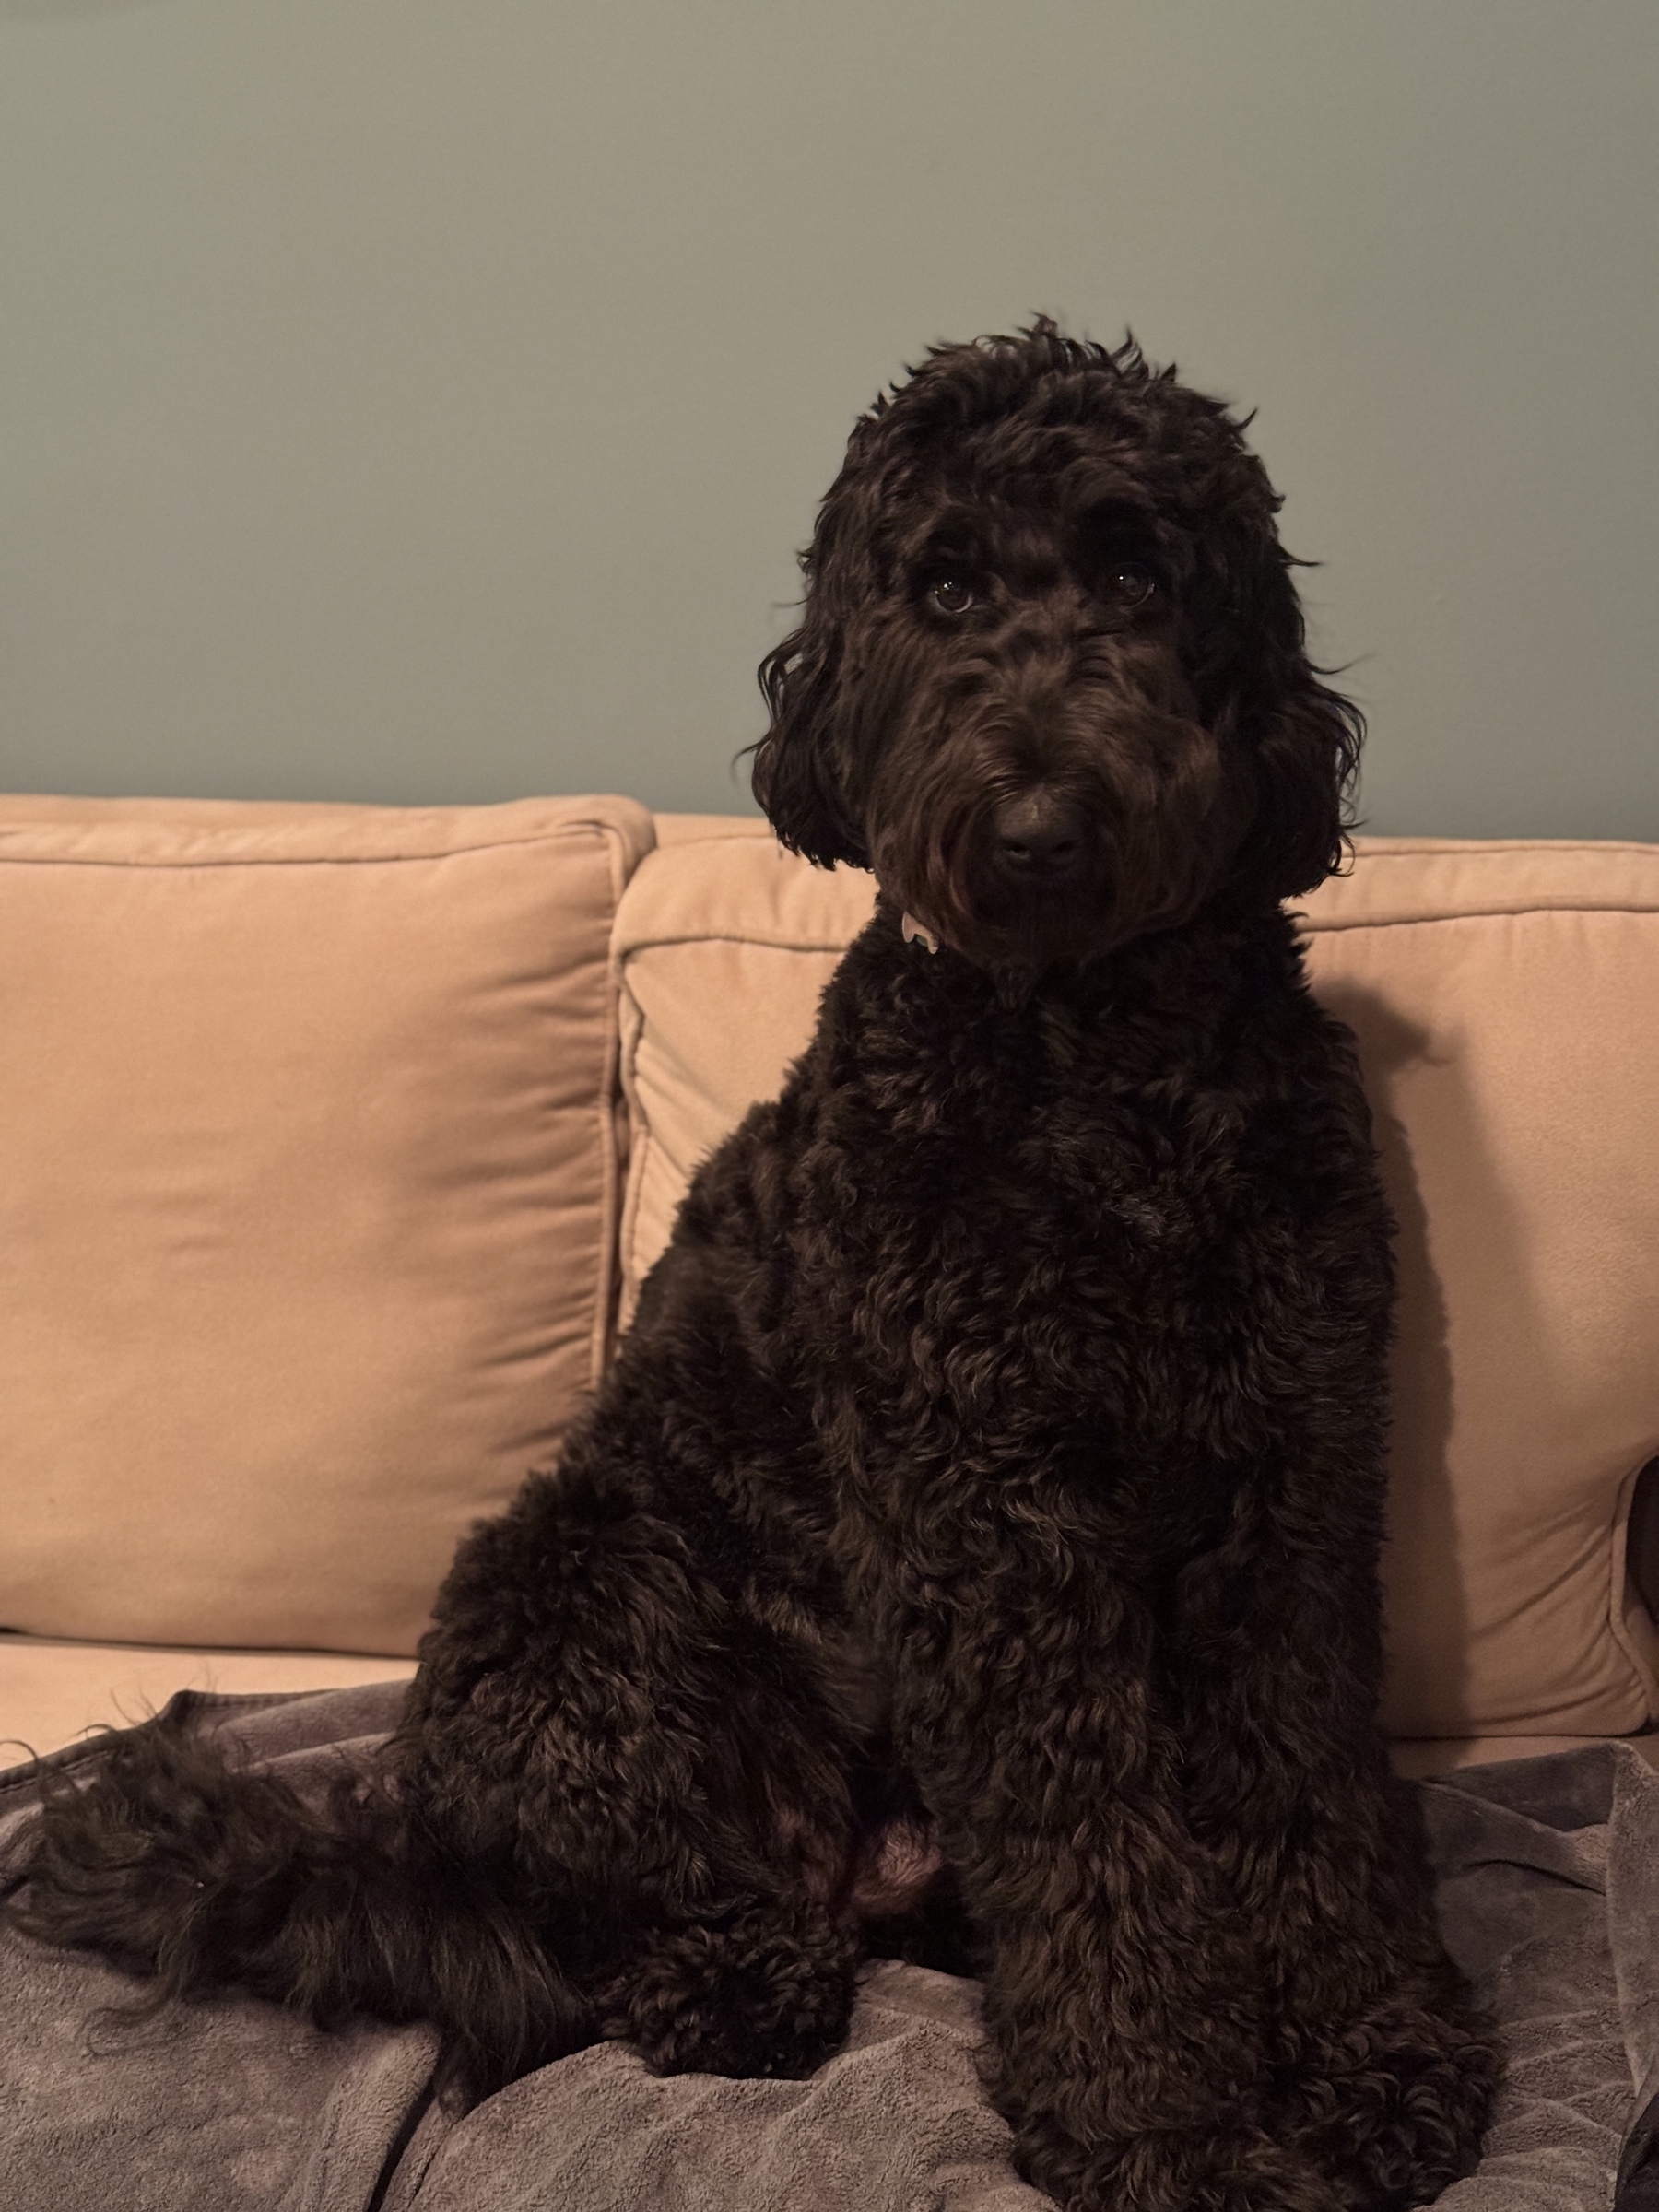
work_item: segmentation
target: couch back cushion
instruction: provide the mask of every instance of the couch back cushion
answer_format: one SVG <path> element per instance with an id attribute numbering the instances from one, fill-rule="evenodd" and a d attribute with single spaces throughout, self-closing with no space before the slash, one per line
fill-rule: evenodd
<path id="1" fill-rule="evenodd" d="M 623 1081 L 629 1120 L 629 1150 L 621 1230 L 619 1324 L 629 1325 L 644 1276 L 665 1245 L 691 1173 L 756 1100 L 776 1095 L 785 1072 L 812 1035 L 819 998 L 847 944 L 874 911 L 874 879 L 861 870 L 818 870 L 783 851 L 759 818 L 713 819 L 695 839 L 678 838 L 675 818 L 664 817 L 660 847 L 645 862 L 619 909 L 614 944 L 619 989 Z"/>
<path id="2" fill-rule="evenodd" d="M 1310 972 L 1318 994 L 1357 1030 L 1384 1173 L 1399 1222 L 1400 1300 L 1387 1582 L 1390 1640 L 1385 1723 L 1400 1737 L 1630 1733 L 1659 1714 L 1653 1631 L 1626 1583 L 1624 1530 L 1635 1475 L 1659 1441 L 1659 848 L 1641 846 L 1362 840 L 1354 870 L 1306 900 Z M 872 911 L 870 878 L 846 870 L 825 874 L 786 855 L 753 822 L 732 821 L 662 845 L 639 869 L 617 916 L 625 1080 L 633 1135 L 623 1223 L 623 1314 L 665 1241 L 688 1177 L 753 1099 L 773 1093 L 810 1034 L 818 996 L 843 946 Z"/>
<path id="3" fill-rule="evenodd" d="M 1354 870 L 1306 901 L 1312 986 L 1357 1033 L 1398 1231 L 1400 1286 L 1387 1584 L 1393 1636 L 1388 1718 L 1399 1735 L 1626 1733 L 1659 1716 L 1654 1633 L 1628 1581 L 1624 1547 L 1634 1481 L 1659 1438 L 1659 846 L 1606 843 L 1366 840 Z"/>
<path id="4" fill-rule="evenodd" d="M 648 814 L 609 797 L 444 810 L 27 799 L 0 802 L 0 1460 L 9 1474 L 0 1533 L 0 1626 L 67 1638 L 408 1653 L 458 1536 L 549 1455 L 605 1357 L 618 1201 L 610 931 L 621 887 L 653 837 Z"/>

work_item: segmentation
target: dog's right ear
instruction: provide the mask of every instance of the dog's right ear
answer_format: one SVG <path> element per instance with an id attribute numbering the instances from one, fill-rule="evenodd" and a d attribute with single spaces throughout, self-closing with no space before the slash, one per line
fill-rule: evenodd
<path id="1" fill-rule="evenodd" d="M 770 727 L 752 749 L 752 790 L 782 844 L 819 865 L 870 865 L 864 839 L 843 791 L 844 747 L 837 728 L 842 641 L 840 626 L 825 620 L 809 587 L 806 620 L 761 661 L 758 677 L 770 712 Z"/>
<path id="2" fill-rule="evenodd" d="M 820 505 L 812 543 L 800 558 L 806 590 L 800 626 L 762 660 L 757 674 L 771 716 L 766 735 L 752 747 L 752 789 L 781 841 L 817 865 L 869 866 L 858 763 L 865 748 L 866 735 L 853 725 L 860 616 L 872 603 L 877 588 L 873 553 L 883 500 L 878 456 L 888 403 L 880 402 L 854 425 L 841 470 Z"/>

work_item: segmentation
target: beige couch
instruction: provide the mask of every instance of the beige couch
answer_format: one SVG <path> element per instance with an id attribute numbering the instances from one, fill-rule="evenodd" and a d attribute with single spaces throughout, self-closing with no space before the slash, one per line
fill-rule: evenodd
<path id="1" fill-rule="evenodd" d="M 437 810 L 21 798 L 0 802 L 0 1735 L 46 1751 L 95 1722 L 135 1717 L 182 1686 L 296 1689 L 404 1673 L 456 1536 L 556 1453 L 560 1431 L 601 1371 L 695 1164 L 802 1046 L 822 983 L 871 904 L 867 877 L 807 869 L 748 818 L 661 817 L 611 796 Z M 1386 1722 L 1410 1772 L 1644 1731 L 1659 1717 L 1659 1641 L 1637 1588 L 1659 1589 L 1642 1469 L 1659 1445 L 1659 847 L 1377 840 L 1305 905 L 1314 987 L 1359 1032 L 1401 1237 Z"/>

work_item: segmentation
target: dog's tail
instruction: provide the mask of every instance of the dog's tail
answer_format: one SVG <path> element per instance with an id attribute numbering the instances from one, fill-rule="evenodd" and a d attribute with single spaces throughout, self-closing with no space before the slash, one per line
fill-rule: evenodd
<path id="1" fill-rule="evenodd" d="M 238 1988 L 300 2010 L 325 2028 L 357 2016 L 433 2022 L 441 2036 L 439 2088 L 468 2100 L 596 2038 L 593 2009 L 480 1871 L 446 1859 L 423 1840 L 382 1779 L 344 1776 L 317 1812 L 277 1775 L 233 1768 L 214 1745 L 172 1723 L 158 1722 L 110 1744 L 87 1786 L 61 1777 L 9 1855 L 5 1917 L 27 1934 L 54 1945 L 94 1950 L 153 1986 L 124 2012 L 147 2015 L 169 2000 Z"/>

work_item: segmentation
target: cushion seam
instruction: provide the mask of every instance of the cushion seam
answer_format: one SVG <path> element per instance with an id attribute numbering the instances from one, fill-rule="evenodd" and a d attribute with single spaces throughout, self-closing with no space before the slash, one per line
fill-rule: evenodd
<path id="1" fill-rule="evenodd" d="M 0 866 L 194 869 L 247 867 L 342 867 L 413 865 L 480 853 L 493 853 L 581 838 L 621 845 L 621 833 L 616 825 L 596 821 L 576 823 L 533 835 L 438 847 L 427 852 L 407 852 L 296 854 L 233 854 L 187 857 L 101 855 L 71 853 L 18 853 L 7 852 L 0 834 Z M 612 907 L 618 903 L 625 883 L 614 888 Z"/>
<path id="2" fill-rule="evenodd" d="M 597 1390 L 609 1359 L 612 1318 L 611 1308 L 618 1278 L 622 1194 L 618 1188 L 618 1163 L 615 1114 L 619 1069 L 619 1007 L 609 942 L 630 873 L 626 866 L 627 849 L 618 827 L 600 822 L 594 826 L 607 854 L 610 894 L 603 986 L 604 1010 L 603 1054 L 596 1106 L 601 1167 L 601 1210 L 598 1261 L 594 1285 L 594 1309 L 589 1344 L 589 1389 Z"/>
<path id="3" fill-rule="evenodd" d="M 637 1059 L 646 1026 L 642 1010 L 618 974 L 618 1005 L 625 990 L 635 1016 L 628 1045 L 624 1078 L 624 1093 L 630 1115 L 630 1148 L 629 1170 L 618 1234 L 618 1324 L 622 1325 L 622 1300 L 628 1301 L 627 1320 L 630 1324 L 638 1302 L 639 1280 L 636 1248 L 638 1220 L 650 1158 L 656 1140 L 649 1115 L 638 1100 Z M 632 1141 L 637 1128 L 640 1136 L 636 1147 Z"/>
<path id="4" fill-rule="evenodd" d="M 617 959 L 622 966 L 636 954 L 672 947 L 725 943 L 754 946 L 760 948 L 806 953 L 843 953 L 852 942 L 852 936 L 818 939 L 792 938 L 768 934 L 733 930 L 710 929 L 690 932 L 664 934 L 625 940 L 618 946 Z"/>
<path id="5" fill-rule="evenodd" d="M 1371 928 L 1426 927 L 1488 918 L 1521 918 L 1528 915 L 1568 912 L 1637 916 L 1659 914 L 1659 898 L 1651 905 L 1644 902 L 1565 899 L 1475 906 L 1453 912 L 1345 916 L 1308 914 L 1303 909 L 1292 910 L 1297 924 L 1311 935 Z"/>

